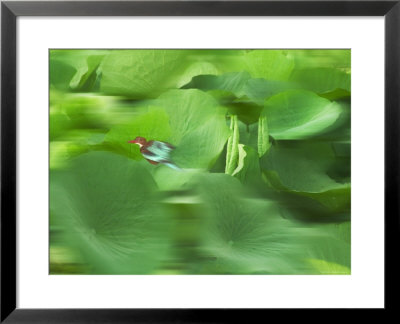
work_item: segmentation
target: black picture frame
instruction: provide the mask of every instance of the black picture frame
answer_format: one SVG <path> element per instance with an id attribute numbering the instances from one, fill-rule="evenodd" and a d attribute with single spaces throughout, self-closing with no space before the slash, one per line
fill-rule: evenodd
<path id="1" fill-rule="evenodd" d="M 263 309 L 213 309 L 39 309 L 16 309 L 17 290 L 16 283 L 16 164 L 16 43 L 17 39 L 16 20 L 18 16 L 384 16 L 385 22 L 385 307 L 384 312 L 396 309 L 396 291 L 399 282 L 396 268 L 393 264 L 399 255 L 396 249 L 399 244 L 399 186 L 400 70 L 400 0 L 390 1 L 317 1 L 117 1 L 62 1 L 2 1 L 1 6 L 1 319 L 1 323 L 159 323 L 235 322 L 243 315 L 250 321 L 277 310 Z"/>

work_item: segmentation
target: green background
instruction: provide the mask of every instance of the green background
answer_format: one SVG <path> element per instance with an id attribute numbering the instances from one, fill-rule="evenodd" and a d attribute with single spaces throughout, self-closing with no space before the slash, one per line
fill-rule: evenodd
<path id="1" fill-rule="evenodd" d="M 350 274 L 351 140 L 350 136 L 351 50 L 50 50 L 50 274 Z M 137 136 L 168 142 L 176 146 L 171 158 L 184 171 L 177 171 L 164 165 L 153 165 L 144 160 L 137 145 L 126 143 Z"/>

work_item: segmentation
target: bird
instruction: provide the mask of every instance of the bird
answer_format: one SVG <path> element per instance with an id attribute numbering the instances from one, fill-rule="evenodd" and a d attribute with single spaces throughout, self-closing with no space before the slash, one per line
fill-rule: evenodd
<path id="1" fill-rule="evenodd" d="M 175 170 L 182 171 L 182 169 L 177 166 L 171 159 L 170 154 L 176 147 L 171 144 L 166 142 L 153 140 L 147 141 L 144 137 L 138 136 L 133 140 L 128 141 L 128 143 L 136 144 L 140 147 L 140 151 L 143 157 L 150 163 L 156 165 L 160 163 L 165 165 Z"/>

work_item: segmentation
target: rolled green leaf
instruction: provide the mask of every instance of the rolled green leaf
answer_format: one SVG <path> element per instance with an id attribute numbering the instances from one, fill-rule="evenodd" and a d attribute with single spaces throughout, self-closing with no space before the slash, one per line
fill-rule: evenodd
<path id="1" fill-rule="evenodd" d="M 227 147 L 226 166 L 225 173 L 228 174 L 232 175 L 237 166 L 239 157 L 239 132 L 237 116 L 236 115 L 232 115 L 231 117 L 230 128 L 232 132 L 231 136 L 229 137 Z"/>
<path id="2" fill-rule="evenodd" d="M 259 118 L 258 127 L 258 151 L 259 157 L 261 157 L 267 152 L 270 147 L 269 135 L 268 128 L 267 118 L 266 114 L 264 114 Z"/>

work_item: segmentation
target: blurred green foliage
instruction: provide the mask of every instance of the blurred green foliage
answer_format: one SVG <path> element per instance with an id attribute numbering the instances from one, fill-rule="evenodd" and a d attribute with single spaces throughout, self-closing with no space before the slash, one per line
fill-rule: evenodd
<path id="1" fill-rule="evenodd" d="M 351 143 L 350 120 L 351 79 L 350 50 L 50 50 L 50 273 L 55 274 L 350 274 Z M 138 135 L 150 140 L 166 141 L 176 146 L 171 158 L 184 171 L 177 171 L 164 165 L 152 165 L 143 158 L 138 146 L 127 143 Z"/>

